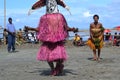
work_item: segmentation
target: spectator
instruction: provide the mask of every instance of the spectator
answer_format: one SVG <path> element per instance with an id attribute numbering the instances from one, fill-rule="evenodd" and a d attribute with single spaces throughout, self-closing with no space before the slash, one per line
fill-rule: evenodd
<path id="1" fill-rule="evenodd" d="M 77 34 L 76 33 L 74 39 L 73 44 L 78 46 L 78 45 L 81 41 L 80 40 L 80 36 Z"/>
<path id="2" fill-rule="evenodd" d="M 7 24 L 7 28 L 4 30 L 8 32 L 8 52 L 11 52 L 11 48 L 13 53 L 15 50 L 15 36 L 16 32 L 14 24 L 12 22 L 12 18 L 9 18 L 8 21 L 10 23 Z"/>
<path id="3" fill-rule="evenodd" d="M 99 20 L 99 16 L 97 15 L 95 15 L 93 16 L 94 22 L 90 24 L 90 30 L 89 28 L 90 32 L 90 37 L 87 42 L 87 45 L 91 48 L 93 52 L 93 57 L 94 55 L 93 60 L 100 60 L 100 56 L 102 47 L 103 47 L 104 33 L 104 28 L 100 22 L 97 20 Z"/>
<path id="4" fill-rule="evenodd" d="M 116 31 L 114 35 L 113 46 L 116 46 L 117 40 L 117 33 Z"/>
<path id="5" fill-rule="evenodd" d="M 109 33 L 109 39 L 111 42 L 113 38 L 112 37 L 111 33 Z"/>
<path id="6" fill-rule="evenodd" d="M 116 46 L 120 46 L 120 32 L 119 35 L 117 37 Z"/>
<path id="7" fill-rule="evenodd" d="M 107 32 L 105 35 L 105 41 L 108 42 L 110 37 L 109 33 Z"/>

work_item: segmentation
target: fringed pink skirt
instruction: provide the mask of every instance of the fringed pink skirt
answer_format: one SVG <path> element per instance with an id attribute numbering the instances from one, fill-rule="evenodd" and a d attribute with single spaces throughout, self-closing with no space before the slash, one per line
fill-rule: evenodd
<path id="1" fill-rule="evenodd" d="M 62 41 L 54 43 L 48 42 L 43 42 L 43 44 L 41 46 L 40 50 L 38 52 L 37 56 L 37 60 L 45 61 L 49 61 L 47 62 L 52 61 L 63 60 L 63 61 L 67 59 L 67 56 L 66 51 L 64 46 L 64 42 Z"/>

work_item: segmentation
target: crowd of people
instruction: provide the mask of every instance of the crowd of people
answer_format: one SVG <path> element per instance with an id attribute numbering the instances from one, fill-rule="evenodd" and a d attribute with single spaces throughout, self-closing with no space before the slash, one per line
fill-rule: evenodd
<path id="1" fill-rule="evenodd" d="M 106 32 L 104 36 L 104 41 L 107 43 L 112 43 L 113 46 L 120 46 L 120 33 L 115 32 L 113 36 L 111 33 Z"/>
<path id="2" fill-rule="evenodd" d="M 33 43 L 34 44 L 39 42 L 36 37 L 36 32 L 27 32 L 23 30 L 20 28 L 17 32 L 16 30 L 15 37 L 15 44 L 17 45 L 21 45 L 25 43 Z M 8 44 L 8 42 L 10 39 L 8 41 L 9 34 L 9 32 L 8 34 L 5 30 L 3 34 L 3 39 L 0 39 L 1 41 L 1 45 L 3 41 L 5 43 L 3 44 Z M 4 40 L 4 41 L 1 40 L 5 39 Z"/>
<path id="3" fill-rule="evenodd" d="M 20 45 L 27 42 L 28 43 L 33 43 L 34 44 L 39 42 L 39 41 L 36 37 L 37 33 L 35 32 L 28 32 L 23 29 L 22 31 L 21 27 L 16 33 L 16 42 L 14 42 L 18 45 Z M 104 35 L 104 42 L 106 43 L 110 43 L 114 46 L 120 46 L 120 33 L 115 32 L 114 34 L 109 33 L 111 32 L 106 32 Z M 73 45 L 76 46 L 84 46 L 85 44 L 83 40 L 83 39 L 79 34 L 75 33 L 75 35 L 73 39 Z M 6 39 L 5 40 L 5 44 L 8 44 L 8 33 L 4 32 L 3 34 Z M 0 44 L 2 44 L 2 39 L 0 39 Z"/>

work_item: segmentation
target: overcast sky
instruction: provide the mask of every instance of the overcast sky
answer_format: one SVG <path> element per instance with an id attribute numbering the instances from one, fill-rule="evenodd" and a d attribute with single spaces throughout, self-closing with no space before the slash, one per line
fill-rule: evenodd
<path id="1" fill-rule="evenodd" d="M 89 24 L 94 21 L 93 20 L 92 16 L 95 14 L 98 14 L 100 16 L 100 20 L 99 20 L 103 25 L 106 28 L 112 28 L 116 26 L 120 25 L 120 10 L 119 3 L 120 5 L 120 0 L 64 0 L 65 3 L 70 7 L 70 11 L 72 14 L 71 16 L 68 11 L 62 7 L 60 6 L 59 5 L 59 10 L 65 17 L 67 21 L 69 26 L 73 27 L 77 27 L 81 29 L 89 29 Z M 42 8 L 38 10 L 36 10 L 29 16 L 27 15 L 28 11 L 31 7 L 37 0 L 6 0 L 7 14 L 7 20 L 9 16 L 13 18 L 13 22 L 15 25 L 17 29 L 22 28 L 26 25 L 33 27 L 37 27 L 39 20 L 40 17 L 45 14 L 45 7 Z M 4 0 L 0 0 L 0 25 L 3 26 L 4 24 Z"/>

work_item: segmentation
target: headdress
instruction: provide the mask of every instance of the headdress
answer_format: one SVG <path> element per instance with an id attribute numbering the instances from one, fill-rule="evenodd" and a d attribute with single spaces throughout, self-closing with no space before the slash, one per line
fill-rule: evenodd
<path id="1" fill-rule="evenodd" d="M 28 13 L 29 14 L 34 10 L 35 10 L 42 7 L 47 6 L 46 10 L 48 13 L 52 11 L 55 10 L 56 12 L 57 8 L 57 5 L 59 5 L 65 8 L 69 11 L 69 7 L 65 5 L 66 4 L 62 1 L 64 0 L 39 0 L 35 3 L 34 3 Z M 51 8 L 51 9 L 50 10 L 50 8 Z M 54 10 L 52 10 L 52 9 L 53 9 Z"/>

